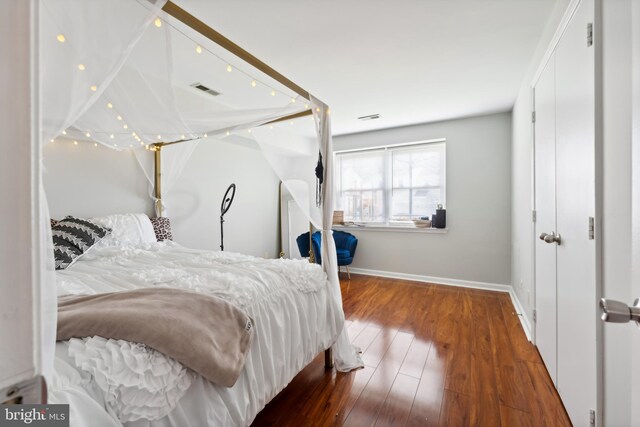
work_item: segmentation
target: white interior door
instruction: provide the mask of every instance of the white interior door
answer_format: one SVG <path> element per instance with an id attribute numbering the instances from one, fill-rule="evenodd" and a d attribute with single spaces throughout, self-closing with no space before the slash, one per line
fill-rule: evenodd
<path id="1" fill-rule="evenodd" d="M 587 44 L 587 25 L 593 23 L 594 9 L 593 0 L 584 0 L 578 7 L 556 48 L 555 58 L 556 98 L 556 217 L 557 231 L 561 236 L 561 242 L 557 246 L 557 311 L 558 337 L 557 387 L 569 415 L 575 425 L 589 425 L 590 410 L 597 410 L 597 345 L 598 321 L 596 267 L 596 241 L 589 236 L 589 217 L 595 218 L 595 78 L 594 47 Z"/>
<path id="2" fill-rule="evenodd" d="M 555 152 L 556 148 L 555 119 L 555 60 L 552 56 L 536 84 L 534 93 L 536 117 L 535 124 L 535 146 L 534 151 L 535 173 L 535 207 L 536 211 L 535 234 L 550 233 L 556 230 L 556 200 L 555 175 L 556 161 Z M 535 243 L 535 276 L 536 280 L 535 297 L 536 320 L 535 325 L 536 344 L 555 385 L 557 380 L 557 342 L 556 251 L 557 246 L 536 238 Z"/>

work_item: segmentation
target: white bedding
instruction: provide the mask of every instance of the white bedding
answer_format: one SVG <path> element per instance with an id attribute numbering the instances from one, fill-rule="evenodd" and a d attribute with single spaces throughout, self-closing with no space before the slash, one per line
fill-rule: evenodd
<path id="1" fill-rule="evenodd" d="M 56 351 L 56 373 L 49 387 L 51 403 L 70 403 L 72 426 L 177 426 L 184 427 L 249 425 L 261 409 L 305 366 L 319 353 L 333 343 L 344 324 L 344 316 L 328 293 L 326 276 L 319 266 L 300 260 L 267 260 L 239 254 L 188 249 L 172 242 L 140 243 L 123 247 L 104 247 L 94 248 L 70 268 L 57 273 L 58 294 L 95 294 L 157 286 L 183 288 L 214 295 L 226 299 L 246 311 L 254 320 L 256 329 L 253 343 L 242 374 L 232 388 L 216 386 L 161 354 L 141 345 L 117 340 L 87 339 L 58 343 Z"/>

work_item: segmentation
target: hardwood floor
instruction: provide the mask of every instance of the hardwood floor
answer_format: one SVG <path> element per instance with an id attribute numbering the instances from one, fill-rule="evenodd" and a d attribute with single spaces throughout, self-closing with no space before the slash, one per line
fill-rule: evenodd
<path id="1" fill-rule="evenodd" d="M 342 288 L 348 331 L 353 343 L 361 348 L 365 368 L 347 374 L 324 369 L 324 354 L 320 355 L 295 378 L 257 417 L 252 426 L 505 426 L 571 426 L 570 422 L 537 351 L 526 339 L 508 294 L 495 292 L 426 284 L 367 276 L 352 275 L 351 281 L 343 279 Z"/>

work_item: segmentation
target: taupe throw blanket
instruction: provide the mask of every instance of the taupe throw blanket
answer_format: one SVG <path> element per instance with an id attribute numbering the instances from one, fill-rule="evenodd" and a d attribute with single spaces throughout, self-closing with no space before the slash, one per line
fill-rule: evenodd
<path id="1" fill-rule="evenodd" d="M 137 290 L 93 295 L 66 295 L 58 298 L 58 313 L 57 340 L 67 340 L 73 337 L 79 338 L 96 336 L 142 343 L 176 360 L 216 384 L 231 387 L 239 377 L 249 350 L 253 331 L 252 320 L 242 311 L 225 301 L 218 298 L 189 291 L 166 288 L 146 288 Z"/>

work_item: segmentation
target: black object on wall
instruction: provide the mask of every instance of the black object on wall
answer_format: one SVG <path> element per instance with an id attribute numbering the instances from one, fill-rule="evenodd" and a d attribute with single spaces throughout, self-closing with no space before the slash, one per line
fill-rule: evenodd
<path id="1" fill-rule="evenodd" d="M 442 205 L 438 205 L 438 207 L 436 210 L 436 214 L 431 218 L 433 218 L 432 225 L 434 228 L 439 228 L 441 229 L 446 228 L 446 209 L 443 208 Z"/>
<path id="2" fill-rule="evenodd" d="M 235 183 L 232 183 L 227 189 L 222 200 L 221 207 L 220 223 L 221 233 L 221 243 L 220 245 L 221 251 L 224 251 L 224 235 L 223 230 L 224 216 L 229 209 L 233 201 L 235 195 L 236 187 Z M 229 195 L 230 191 L 232 193 Z"/>

